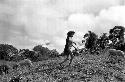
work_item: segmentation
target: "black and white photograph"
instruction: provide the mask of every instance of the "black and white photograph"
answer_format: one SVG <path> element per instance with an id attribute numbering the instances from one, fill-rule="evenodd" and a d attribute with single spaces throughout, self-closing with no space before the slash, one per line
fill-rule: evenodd
<path id="1" fill-rule="evenodd" d="M 0 0 L 0 82 L 125 82 L 125 0 Z"/>

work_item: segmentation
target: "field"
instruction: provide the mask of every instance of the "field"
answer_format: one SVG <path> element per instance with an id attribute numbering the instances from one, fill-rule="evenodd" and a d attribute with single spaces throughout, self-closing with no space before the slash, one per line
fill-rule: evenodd
<path id="1" fill-rule="evenodd" d="M 87 54 L 83 53 L 78 56 L 75 56 L 71 65 L 69 66 L 67 66 L 69 62 L 70 61 L 67 61 L 61 65 L 58 64 L 63 61 L 66 58 L 64 57 L 60 57 L 50 58 L 47 60 L 40 61 L 36 62 L 32 62 L 32 65 L 30 66 L 27 64 L 20 66 L 16 68 L 14 68 L 12 67 L 18 63 L 18 62 L 0 61 L 0 64 L 6 64 L 10 68 L 8 74 L 4 74 L 0 76 L 0 82 L 9 82 L 9 81 L 12 77 L 20 75 L 22 77 L 21 82 L 125 82 L 125 74 L 124 76 L 125 68 L 125 63 L 124 58 L 120 58 L 120 60 L 123 62 L 118 62 L 114 63 L 110 62 L 110 58 L 111 59 L 107 50 L 103 52 L 97 55 L 98 54 L 93 55 L 91 54 Z"/>

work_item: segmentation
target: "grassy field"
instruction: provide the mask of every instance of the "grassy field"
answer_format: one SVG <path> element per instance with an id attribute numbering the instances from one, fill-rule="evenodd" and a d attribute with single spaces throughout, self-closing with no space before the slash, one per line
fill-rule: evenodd
<path id="1" fill-rule="evenodd" d="M 66 57 L 53 58 L 43 61 L 36 62 L 32 62 L 33 65 L 30 68 L 28 65 L 20 66 L 14 69 L 13 70 L 13 66 L 17 64 L 19 62 L 14 62 L 0 61 L 0 64 L 5 64 L 10 67 L 9 72 L 10 73 L 6 74 L 0 75 L 0 82 L 9 82 L 10 79 L 14 76 L 16 76 L 21 75 L 22 79 L 21 82 L 125 82 L 125 74 L 124 76 L 125 70 L 125 61 L 120 62 L 116 63 L 111 63 L 110 60 L 109 53 L 106 51 L 102 53 L 97 55 L 95 54 L 96 55 L 82 53 L 81 55 L 74 57 L 72 64 L 68 67 L 65 67 L 68 65 L 69 61 L 67 61 L 60 66 L 58 63 L 62 62 L 65 58 Z M 123 59 L 124 61 L 124 58 Z"/>

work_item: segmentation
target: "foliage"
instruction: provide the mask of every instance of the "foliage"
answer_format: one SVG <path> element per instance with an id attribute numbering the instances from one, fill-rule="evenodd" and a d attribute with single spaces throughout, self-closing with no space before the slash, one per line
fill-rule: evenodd
<path id="1" fill-rule="evenodd" d="M 86 33 L 84 39 L 86 36 L 85 50 L 84 48 L 80 54 L 73 51 L 74 57 L 73 61 L 70 66 L 67 66 L 69 62 L 69 61 L 64 62 L 61 66 L 60 63 L 61 62 L 66 58 L 62 57 L 57 57 L 64 54 L 63 53 L 59 54 L 56 50 L 57 49 L 51 50 L 47 48 L 42 46 L 43 45 L 38 45 L 33 48 L 33 50 L 26 49 L 22 49 L 18 51 L 16 48 L 11 45 L 3 44 L 0 45 L 0 58 L 3 59 L 10 57 L 10 60 L 14 60 L 12 61 L 4 61 L 5 64 L 9 63 L 10 67 L 11 68 L 6 67 L 6 65 L 2 66 L 0 66 L 0 74 L 1 72 L 0 81 L 3 82 L 9 82 L 8 80 L 10 80 L 7 78 L 11 78 L 10 82 L 14 81 L 11 80 L 19 81 L 20 80 L 23 82 L 30 82 L 28 81 L 35 82 L 125 82 L 125 55 L 124 50 L 125 44 L 123 40 L 123 35 L 124 31 L 122 26 L 115 26 L 114 28 L 109 30 L 109 36 L 105 33 L 98 37 L 94 32 L 89 31 L 89 33 Z M 10 52 L 11 50 L 13 54 L 14 52 L 14 55 L 8 55 L 9 50 Z M 12 62 L 16 63 L 15 65 L 11 66 Z M 96 52 L 100 52 L 98 54 L 94 53 Z M 108 42 L 111 41 L 111 43 Z M 7 80 L 5 80 L 6 77 Z"/>
<path id="2" fill-rule="evenodd" d="M 122 26 L 115 26 L 115 27 L 109 30 L 109 35 L 106 34 L 108 33 L 103 33 L 101 36 L 97 37 L 97 35 L 93 32 L 90 31 L 84 35 L 84 38 L 88 37 L 87 38 L 85 42 L 85 48 L 90 52 L 93 54 L 95 53 L 99 53 L 105 49 L 108 48 L 120 50 L 125 51 L 125 47 L 124 36 L 125 28 Z"/>
<path id="3" fill-rule="evenodd" d="M 109 38 L 112 42 L 112 43 L 111 47 L 118 50 L 123 50 L 124 52 L 124 45 L 125 47 L 124 40 L 124 36 L 125 28 L 122 26 L 115 26 L 114 28 L 110 29 L 109 34 Z"/>
<path id="4" fill-rule="evenodd" d="M 108 52 L 109 52 L 109 56 L 110 60 L 109 61 L 113 63 L 117 63 L 122 62 L 125 60 L 125 55 L 123 51 L 114 49 L 109 49 Z"/>
<path id="5" fill-rule="evenodd" d="M 88 31 L 89 32 L 85 34 L 84 37 L 85 39 L 87 37 L 85 45 L 85 48 L 89 50 L 91 53 L 95 52 L 96 48 L 96 44 L 98 37 L 94 32 Z"/>
<path id="6" fill-rule="evenodd" d="M 41 55 L 46 55 L 50 53 L 50 50 L 46 47 L 41 46 L 43 45 L 38 45 L 34 47 L 33 50 L 37 52 L 40 52 Z"/>
<path id="7" fill-rule="evenodd" d="M 8 51 L 11 50 L 9 51 L 15 54 L 19 53 L 18 52 L 18 48 L 17 50 L 14 46 L 6 44 L 0 44 L 0 51 L 6 51 L 6 52 Z M 8 53 L 9 53 L 10 52 L 8 52 Z"/>
<path id="8" fill-rule="evenodd" d="M 38 53 L 37 56 L 38 54 L 39 60 L 41 60 L 48 59 L 51 55 L 52 57 L 52 53 L 54 57 L 55 54 L 58 54 L 56 50 L 50 50 L 46 47 L 43 47 L 42 45 L 38 45 L 34 47 L 33 50 L 34 51 Z"/>
<path id="9" fill-rule="evenodd" d="M 8 60 L 9 55 L 6 54 L 8 53 L 4 51 L 0 51 L 0 60 Z"/>
<path id="10" fill-rule="evenodd" d="M 17 54 L 24 59 L 28 59 L 27 58 L 31 60 L 32 61 L 37 61 L 38 57 L 36 53 L 35 52 L 28 49 L 20 49 L 19 53 Z"/>
<path id="11" fill-rule="evenodd" d="M 108 35 L 107 37 L 107 33 L 104 33 L 98 38 L 97 43 L 98 47 L 102 49 L 104 49 L 108 46 L 109 40 Z"/>
<path id="12" fill-rule="evenodd" d="M 22 66 L 26 67 L 24 66 L 32 67 L 33 66 L 31 61 L 29 59 L 25 59 L 19 62 L 18 63 L 19 66 L 24 67 Z"/>
<path id="13" fill-rule="evenodd" d="M 56 49 L 52 49 L 54 50 L 50 50 L 50 55 L 49 56 L 53 58 L 58 56 L 59 54 L 58 50 L 57 52 Z"/>
<path id="14" fill-rule="evenodd" d="M 18 49 L 17 49 L 11 45 L 5 44 L 0 44 L 0 60 L 11 60 L 11 56 L 12 56 L 18 53 Z"/>
<path id="15" fill-rule="evenodd" d="M 3 73 L 8 74 L 9 68 L 7 65 L 0 65 L 0 75 L 1 75 L 5 74 Z"/>

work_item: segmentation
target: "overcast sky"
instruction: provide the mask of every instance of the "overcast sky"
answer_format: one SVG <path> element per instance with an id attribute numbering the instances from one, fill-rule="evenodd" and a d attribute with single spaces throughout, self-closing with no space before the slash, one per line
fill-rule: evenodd
<path id="1" fill-rule="evenodd" d="M 0 0 L 0 42 L 3 43 L 7 43 L 12 44 L 18 48 L 30 48 L 30 50 L 34 46 L 38 44 L 50 43 L 49 48 L 55 48 L 60 51 L 62 51 L 64 47 L 65 43 L 66 34 L 69 30 L 73 30 L 76 31 L 76 36 L 77 40 L 81 40 L 82 36 L 89 30 L 91 30 L 99 34 L 104 32 L 108 32 L 109 29 L 115 27 L 113 26 L 120 25 L 125 26 L 125 5 L 124 7 L 125 1 L 123 0 Z"/>

